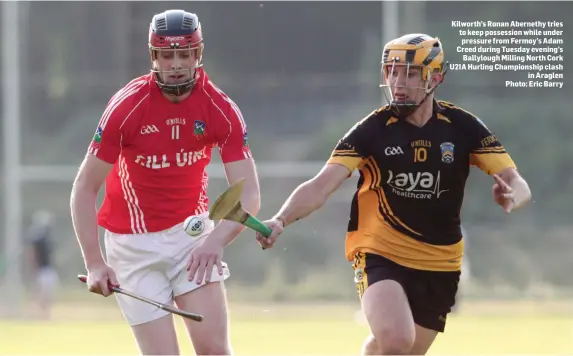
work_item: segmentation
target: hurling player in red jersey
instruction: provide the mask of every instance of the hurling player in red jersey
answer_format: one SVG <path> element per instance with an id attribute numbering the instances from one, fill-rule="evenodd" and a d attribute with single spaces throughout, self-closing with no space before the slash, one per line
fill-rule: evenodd
<path id="1" fill-rule="evenodd" d="M 228 336 L 226 297 L 223 282 L 230 274 L 222 259 L 223 249 L 243 230 L 241 224 L 225 221 L 216 225 L 208 219 L 207 176 L 205 169 L 210 161 L 213 148 L 217 146 L 222 159 L 229 184 L 245 179 L 242 205 L 254 214 L 260 206 L 259 186 L 254 162 L 247 141 L 247 127 L 238 106 L 211 82 L 201 66 L 203 47 L 201 28 L 197 15 L 181 10 L 170 10 L 153 16 L 149 32 L 149 45 L 152 67 L 151 73 L 133 80 L 113 96 L 107 105 L 74 183 L 71 198 L 71 209 L 74 226 L 88 273 L 89 290 L 109 297 L 108 282 L 149 298 L 165 303 L 175 303 L 179 308 L 205 315 L 202 323 L 186 322 L 196 354 L 227 355 L 231 353 Z M 179 350 L 172 318 L 168 313 L 149 305 L 122 295 L 116 295 L 119 305 L 126 320 L 132 328 L 142 354 L 178 354 Z M 188 236 L 183 227 L 184 219 L 193 215 L 202 220 L 197 236 Z M 97 233 L 98 224 L 105 229 L 106 259 L 100 249 Z M 96 212 L 96 196 L 105 181 L 105 196 L 101 208 Z"/>

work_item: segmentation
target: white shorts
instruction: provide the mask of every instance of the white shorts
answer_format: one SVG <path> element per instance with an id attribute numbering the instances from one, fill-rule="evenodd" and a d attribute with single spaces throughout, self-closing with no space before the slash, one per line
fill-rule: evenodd
<path id="1" fill-rule="evenodd" d="M 214 224 L 206 213 L 201 215 L 205 223 L 205 230 L 198 236 L 192 237 L 185 232 L 181 223 L 161 232 L 142 234 L 118 234 L 105 230 L 105 245 L 108 264 L 113 268 L 121 288 L 162 303 L 173 305 L 173 298 L 194 290 L 204 285 L 204 280 L 200 286 L 194 281 L 188 281 L 187 265 L 190 253 L 214 229 Z M 167 312 L 148 304 L 124 295 L 117 294 L 116 298 L 126 321 L 132 326 L 152 321 L 167 315 Z M 211 282 L 226 280 L 230 275 L 227 265 L 223 262 L 223 276 L 218 274 L 217 266 L 214 266 L 211 278 Z"/>

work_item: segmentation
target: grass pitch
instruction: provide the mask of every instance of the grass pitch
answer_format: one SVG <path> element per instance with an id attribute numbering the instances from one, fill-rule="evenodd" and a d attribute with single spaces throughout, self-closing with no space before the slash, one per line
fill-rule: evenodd
<path id="1" fill-rule="evenodd" d="M 358 305 L 264 305 L 251 306 L 231 304 L 231 339 L 236 355 L 358 355 L 362 342 L 368 333 L 368 328 L 357 316 Z M 439 336 L 428 354 L 573 354 L 573 320 L 569 313 L 541 312 L 526 309 L 516 313 L 510 313 L 504 308 L 474 307 L 467 305 L 461 313 L 449 317 L 446 333 Z M 108 303 L 91 305 L 81 304 L 57 305 L 52 321 L 26 320 L 0 320 L 0 354 L 137 354 L 137 349 L 129 328 L 123 321 L 112 300 Z M 181 320 L 176 318 L 182 354 L 194 354 Z"/>

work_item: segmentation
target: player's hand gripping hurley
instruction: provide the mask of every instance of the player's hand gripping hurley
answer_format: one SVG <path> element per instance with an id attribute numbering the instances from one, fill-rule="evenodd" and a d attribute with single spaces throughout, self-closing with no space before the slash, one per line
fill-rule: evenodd
<path id="1" fill-rule="evenodd" d="M 272 230 L 258 219 L 242 208 L 240 200 L 244 183 L 244 179 L 241 179 L 230 187 L 216 199 L 209 212 L 209 219 L 214 220 L 225 220 L 238 222 L 258 232 L 267 238 L 272 232 Z"/>
<path id="2" fill-rule="evenodd" d="M 135 294 L 125 290 L 121 288 L 110 285 L 109 287 L 113 292 L 123 294 L 146 303 L 153 305 L 157 307 L 170 313 L 178 315 L 185 318 L 200 322 L 203 320 L 203 316 L 198 314 L 187 312 L 183 310 L 158 302 L 149 299 Z M 83 275 L 78 275 L 79 280 L 85 283 L 87 282 L 87 276 Z"/>

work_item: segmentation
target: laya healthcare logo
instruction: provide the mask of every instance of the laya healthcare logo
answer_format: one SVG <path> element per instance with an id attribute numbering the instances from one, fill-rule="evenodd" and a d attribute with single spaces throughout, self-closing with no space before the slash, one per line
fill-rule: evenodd
<path id="1" fill-rule="evenodd" d="M 429 199 L 440 198 L 442 193 L 449 191 L 449 189 L 442 189 L 440 186 L 440 170 L 435 173 L 428 172 L 404 173 L 396 173 L 388 169 L 388 177 L 386 184 L 392 189 L 392 193 L 405 198 L 422 199 Z"/>

